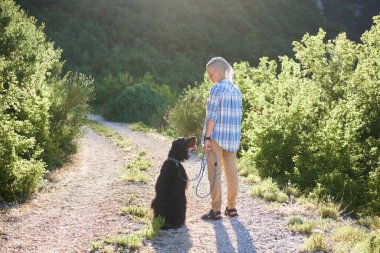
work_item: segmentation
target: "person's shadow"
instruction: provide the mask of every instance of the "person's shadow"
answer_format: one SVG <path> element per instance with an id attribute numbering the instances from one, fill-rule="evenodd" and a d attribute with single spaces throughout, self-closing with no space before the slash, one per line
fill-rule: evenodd
<path id="1" fill-rule="evenodd" d="M 242 223 L 236 218 L 234 218 L 229 220 L 236 235 L 237 245 L 237 249 L 235 249 L 232 243 L 229 235 L 225 227 L 222 222 L 213 222 L 216 237 L 217 251 L 223 253 L 239 252 L 248 253 L 256 253 L 256 250 L 253 244 L 253 241 L 248 231 Z"/>

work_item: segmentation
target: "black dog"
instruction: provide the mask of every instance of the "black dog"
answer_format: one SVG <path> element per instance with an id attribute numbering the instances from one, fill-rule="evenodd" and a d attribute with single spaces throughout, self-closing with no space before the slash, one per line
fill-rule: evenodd
<path id="1" fill-rule="evenodd" d="M 165 224 L 161 229 L 179 228 L 184 224 L 186 216 L 186 197 L 185 193 L 188 183 L 188 177 L 184 168 L 180 163 L 189 158 L 188 152 L 196 150 L 196 137 L 191 138 L 180 138 L 174 141 L 168 155 L 168 159 L 164 163 L 161 168 L 160 174 L 155 185 L 156 196 L 151 205 L 153 209 L 155 217 L 160 216 L 165 217 Z"/>

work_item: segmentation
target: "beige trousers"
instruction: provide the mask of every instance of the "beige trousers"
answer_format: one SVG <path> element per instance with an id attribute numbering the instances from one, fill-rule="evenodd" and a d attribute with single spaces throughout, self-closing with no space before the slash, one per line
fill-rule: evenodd
<path id="1" fill-rule="evenodd" d="M 210 184 L 210 188 L 212 185 L 214 180 L 215 170 L 215 157 L 212 153 L 212 151 L 215 152 L 217 159 L 217 174 L 215 180 L 214 186 L 211 193 L 211 209 L 214 211 L 221 211 L 222 203 L 221 176 L 222 162 L 224 168 L 227 184 L 227 208 L 231 209 L 236 207 L 236 201 L 238 189 L 238 173 L 236 163 L 236 152 L 228 152 L 224 150 L 213 140 L 211 140 L 211 151 L 207 161 L 208 173 L 208 177 Z"/>

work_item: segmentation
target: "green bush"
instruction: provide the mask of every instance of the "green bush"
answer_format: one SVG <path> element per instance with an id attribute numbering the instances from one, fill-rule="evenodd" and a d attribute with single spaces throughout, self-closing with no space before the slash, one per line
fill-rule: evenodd
<path id="1" fill-rule="evenodd" d="M 81 128 L 86 121 L 86 113 L 90 112 L 89 102 L 92 97 L 93 85 L 92 87 L 93 79 L 87 76 L 77 73 L 67 73 L 63 79 L 51 85 L 52 92 L 49 98 L 51 105 L 49 110 L 50 118 L 50 135 L 45 144 L 44 161 L 48 164 L 48 168 L 51 169 L 61 165 L 67 160 L 68 156 L 76 152 L 77 146 L 75 141 L 81 131 Z"/>
<path id="2" fill-rule="evenodd" d="M 36 20 L 29 17 L 10 0 L 0 1 L 0 199 L 13 200 L 31 193 L 37 188 L 38 184 L 47 168 L 59 164 L 61 160 L 74 151 L 73 140 L 77 134 L 86 104 L 88 92 L 83 95 L 81 78 L 70 73 L 65 78 L 60 77 L 62 64 L 59 60 L 61 51 L 54 49 L 54 45 L 46 39 L 42 26 L 36 26 Z"/>
<path id="3" fill-rule="evenodd" d="M 45 170 L 46 165 L 41 159 L 45 142 L 49 137 L 49 112 L 50 102 L 47 98 L 49 94 L 48 83 L 50 76 L 55 74 L 59 64 L 60 51 L 54 49 L 52 43 L 46 41 L 42 26 L 37 28 L 33 18 L 28 18 L 25 13 L 16 6 L 12 0 L 0 1 L 0 197 L 4 199 L 11 199 L 34 191 Z"/>
<path id="4" fill-rule="evenodd" d="M 252 161 L 262 177 L 271 177 L 283 186 L 289 180 L 302 190 L 311 191 L 319 197 L 332 196 L 343 201 L 350 209 L 357 213 L 379 214 L 380 198 L 379 194 L 380 118 L 380 100 L 378 84 L 380 80 L 380 17 L 376 17 L 374 27 L 362 36 L 363 44 L 357 44 L 347 39 L 345 34 L 341 34 L 333 40 L 325 41 L 325 32 L 321 30 L 314 36 L 306 34 L 301 42 L 294 42 L 295 60 L 285 57 L 280 57 L 280 63 L 263 58 L 258 67 L 246 71 L 250 80 L 246 105 L 250 109 L 246 113 L 243 125 L 243 145 L 246 150 L 245 155 Z"/>
<path id="5" fill-rule="evenodd" d="M 97 103 L 103 102 L 102 110 L 102 114 L 106 117 L 113 120 L 118 120 L 126 122 L 142 122 L 153 126 L 160 129 L 166 127 L 166 123 L 165 116 L 169 107 L 175 102 L 175 95 L 171 89 L 166 85 L 159 85 L 154 82 L 148 74 L 143 79 L 132 79 L 129 75 L 125 74 L 118 77 L 119 78 L 108 77 L 103 80 L 105 86 L 104 93 L 100 93 L 103 98 L 98 98 L 101 100 Z M 111 89 L 107 89 L 107 87 L 112 87 Z"/>
<path id="6" fill-rule="evenodd" d="M 176 136 L 195 136 L 200 139 L 203 129 L 203 125 L 206 111 L 206 102 L 211 84 L 210 82 L 204 81 L 201 85 L 191 88 L 186 89 L 178 100 L 174 107 L 171 108 L 168 114 L 168 121 L 170 126 L 176 130 Z"/>

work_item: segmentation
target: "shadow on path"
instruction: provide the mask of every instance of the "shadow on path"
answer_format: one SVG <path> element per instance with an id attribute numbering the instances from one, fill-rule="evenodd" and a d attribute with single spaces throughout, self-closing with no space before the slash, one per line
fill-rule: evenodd
<path id="1" fill-rule="evenodd" d="M 249 252 L 254 253 L 256 252 L 255 248 L 253 244 L 253 241 L 249 232 L 244 225 L 239 220 L 239 218 L 233 218 L 235 219 L 230 219 L 230 224 L 231 222 L 232 227 L 235 232 L 237 240 L 238 252 Z"/>
<path id="2" fill-rule="evenodd" d="M 255 246 L 254 248 L 253 241 L 248 231 L 245 227 L 239 220 L 235 218 L 236 219 L 230 219 L 230 223 L 232 228 L 235 233 L 236 234 L 231 236 L 236 236 L 236 241 L 233 245 L 233 243 L 229 234 L 230 231 L 227 230 L 223 222 L 212 222 L 214 227 L 216 240 L 217 252 L 224 253 L 238 252 L 241 253 L 256 253 Z"/>
<path id="3" fill-rule="evenodd" d="M 152 246 L 155 250 L 157 252 L 167 253 L 168 252 L 176 252 L 187 253 L 192 247 L 192 242 L 190 238 L 189 230 L 185 224 L 179 229 L 161 230 L 158 237 L 154 238 L 152 242 Z"/>

